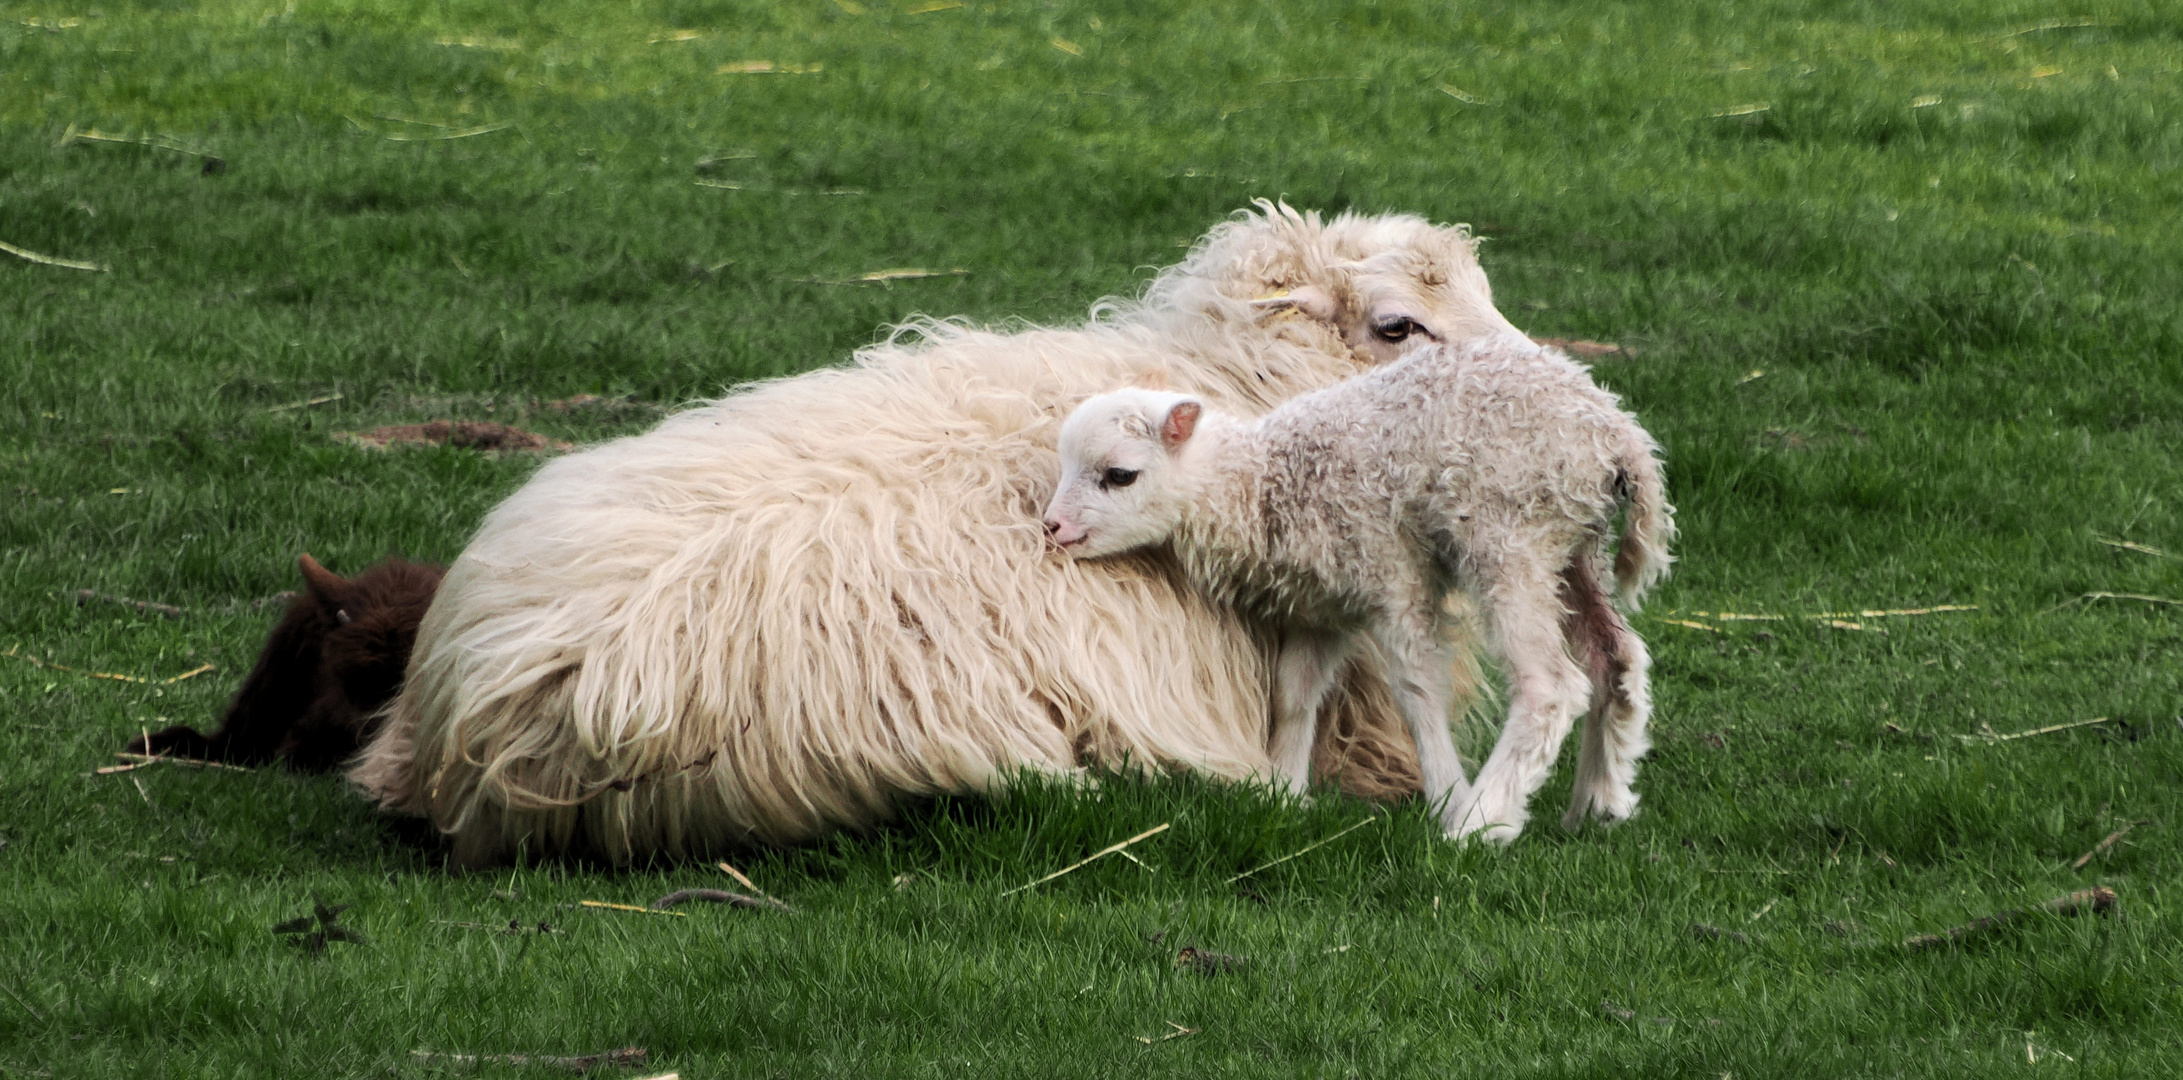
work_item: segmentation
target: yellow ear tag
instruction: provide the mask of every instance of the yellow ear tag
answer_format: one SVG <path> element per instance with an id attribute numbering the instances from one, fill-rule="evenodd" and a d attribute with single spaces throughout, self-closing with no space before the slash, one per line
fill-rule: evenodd
<path id="1" fill-rule="evenodd" d="M 1299 317 L 1303 314 L 1297 305 L 1292 305 L 1273 312 L 1268 316 L 1264 317 L 1271 321 L 1278 321 Z M 1285 298 L 1291 295 L 1292 290 L 1276 290 L 1263 293 L 1252 298 L 1254 302 L 1259 301 Z"/>

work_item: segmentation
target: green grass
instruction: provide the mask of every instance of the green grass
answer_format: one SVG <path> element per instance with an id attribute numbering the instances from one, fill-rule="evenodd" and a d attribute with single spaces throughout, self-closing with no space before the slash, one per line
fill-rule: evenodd
<path id="1" fill-rule="evenodd" d="M 115 2 L 3 0 L 0 16 L 0 241 L 111 272 L 0 262 L 0 646 L 74 667 L 162 678 L 213 661 L 218 673 L 163 687 L 92 679 L 0 659 L 0 1076 L 428 1076 L 411 1050 L 576 1053 L 635 1043 L 684 1076 L 1220 1075 L 2155 1076 L 2183 1072 L 2178 826 L 2183 826 L 2183 609 L 2137 602 L 2059 603 L 2094 589 L 2183 598 L 2183 561 L 2102 546 L 2102 536 L 2183 552 L 2183 215 L 2183 15 L 2163 3 L 1320 4 L 984 3 L 915 15 L 913 2 Z M 509 419 L 575 441 L 641 431 L 663 410 L 745 380 L 834 362 L 912 312 L 1070 320 L 1260 193 L 1326 209 L 1404 209 L 1478 225 L 1503 307 L 1534 332 L 1620 341 L 1638 354 L 1597 368 L 1667 446 L 1683 562 L 1639 624 L 1657 652 L 1658 748 L 1641 773 L 1645 814 L 1616 831 L 1554 829 L 1567 770 L 1540 796 L 1544 819 L 1506 853 L 1449 848 L 1414 805 L 1236 886 L 1225 878 L 1339 832 L 1369 809 L 1331 796 L 1307 808 L 1185 779 L 912 807 L 902 827 L 741 861 L 795 916 L 697 909 L 684 918 L 565 909 L 726 880 L 699 866 L 620 872 L 557 863 L 467 879 L 387 831 L 332 779 L 162 770 L 87 777 L 139 725 L 212 721 L 274 617 L 248 602 L 290 586 L 299 549 L 348 570 L 390 551 L 443 561 L 536 463 L 446 451 L 370 454 L 332 433 L 439 416 Z M 1899 939 L 2101 882 L 2122 894 L 2118 919 L 2039 918 L 1940 950 L 1904 952 Z M 1877 621 L 1886 635 L 1792 621 L 1687 629 L 1692 611 L 1809 612 L 1947 604 L 1978 612 Z M 312 960 L 268 932 L 320 892 L 371 939 Z M 1035 891 L 1002 892 L 1162 821 L 1172 830 Z M 2128 722 L 1984 746 L 1954 736 L 2106 715 Z M 70 602 L 80 588 L 185 606 L 178 622 Z M 1172 967 L 1181 943 L 1250 958 L 1243 971 L 1208 979 Z M 813 284 L 900 265 L 971 271 L 880 288 Z M 61 141 L 69 128 L 170 139 L 227 163 L 139 146 Z M 568 931 L 519 939 L 434 923 L 514 918 Z M 2078 872 L 2069 863 L 2126 821 L 2150 821 Z M 626 404 L 574 415 L 535 406 L 581 392 Z M 816 73 L 717 74 L 752 59 Z M 1695 939 L 1694 921 L 1747 933 L 1749 942 Z M 391 141 L 507 123 L 461 139 Z"/>

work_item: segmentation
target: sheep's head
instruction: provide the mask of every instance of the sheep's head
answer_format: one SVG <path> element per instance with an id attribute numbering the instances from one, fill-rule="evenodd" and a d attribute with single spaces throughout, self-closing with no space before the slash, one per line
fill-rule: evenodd
<path id="1" fill-rule="evenodd" d="M 1384 364 L 1422 341 L 1464 342 L 1515 329 L 1493 305 L 1490 285 L 1476 257 L 1475 242 L 1465 226 L 1437 226 L 1411 214 L 1339 215 L 1329 221 L 1278 202 L 1257 200 L 1257 210 L 1214 229 L 1183 263 L 1170 270 L 1147 292 L 1146 305 L 1198 313 L 1224 325 L 1233 313 L 1281 336 L 1302 335 L 1310 344 L 1343 347 L 1364 365 Z"/>
<path id="2" fill-rule="evenodd" d="M 1268 318 L 1292 312 L 1332 328 L 1361 360 L 1375 364 L 1388 362 L 1420 344 L 1470 341 L 1515 329 L 1493 304 L 1490 285 L 1476 257 L 1475 242 L 1465 226 L 1437 226 L 1412 215 L 1340 216 L 1325 226 L 1284 206 L 1266 209 L 1269 219 L 1282 213 L 1298 243 L 1308 243 L 1309 255 L 1274 295 L 1256 298 L 1252 305 Z"/>
<path id="3" fill-rule="evenodd" d="M 1065 420 L 1058 439 L 1063 477 L 1043 519 L 1049 542 L 1077 558 L 1099 557 L 1165 541 L 1181 521 L 1188 499 L 1181 460 L 1203 415 L 1203 403 L 1189 396 L 1144 389 L 1129 389 L 1096 396 L 1084 402 Z"/>

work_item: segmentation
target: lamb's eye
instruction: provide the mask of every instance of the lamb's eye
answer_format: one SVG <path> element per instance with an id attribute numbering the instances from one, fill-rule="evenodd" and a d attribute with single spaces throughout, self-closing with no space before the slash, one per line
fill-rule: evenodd
<path id="1" fill-rule="evenodd" d="M 1135 482 L 1139 475 L 1139 471 L 1113 467 L 1106 470 L 1103 475 L 1103 481 L 1105 486 L 1112 488 L 1126 487 Z"/>
<path id="2" fill-rule="evenodd" d="M 1373 333 L 1381 339 L 1391 342 L 1399 342 L 1421 331 L 1422 327 L 1409 317 L 1395 316 L 1375 323 L 1372 328 Z"/>

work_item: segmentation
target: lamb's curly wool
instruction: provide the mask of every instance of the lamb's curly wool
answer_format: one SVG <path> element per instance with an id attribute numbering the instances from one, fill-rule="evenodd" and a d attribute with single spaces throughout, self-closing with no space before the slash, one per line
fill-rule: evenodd
<path id="1" fill-rule="evenodd" d="M 1189 395 L 1137 389 L 1092 397 L 1070 416 L 1059 437 L 1063 474 L 1045 521 L 1054 542 L 1084 559 L 1169 542 L 1193 581 L 1219 602 L 1265 618 L 1283 629 L 1273 740 L 1275 765 L 1299 789 L 1319 704 L 1360 637 L 1376 642 L 1418 748 L 1425 795 L 1440 806 L 1449 835 L 1512 839 L 1575 716 L 1592 707 L 1569 824 L 1588 811 L 1619 820 L 1636 809 L 1630 781 L 1646 743 L 1648 657 L 1599 585 L 1602 549 L 1617 509 L 1630 508 L 1614 573 L 1629 604 L 1666 571 L 1673 528 L 1653 441 L 1580 366 L 1559 353 L 1511 333 L 1456 346 L 1434 345 L 1333 387 L 1300 396 L 1251 423 L 1210 411 Z M 1449 732 L 1442 602 L 1458 586 L 1478 599 L 1509 668 L 1512 701 L 1508 721 L 1474 788 L 1465 783 Z"/>
<path id="2" fill-rule="evenodd" d="M 1424 270 L 1412 291 L 1451 323 L 1497 316 L 1465 233 L 1404 216 L 1319 218 L 1261 202 L 1261 211 L 1220 226 L 1136 301 L 1106 302 L 1081 329 L 1005 332 L 920 320 L 843 368 L 760 384 L 670 419 L 654 431 L 553 461 L 490 515 L 448 575 L 421 629 L 406 684 L 351 778 L 389 809 L 429 816 L 471 864 L 532 851 L 583 851 L 618 861 L 796 839 L 885 819 L 900 796 L 985 789 L 1016 767 L 1063 773 L 1090 764 L 1185 767 L 1232 779 L 1266 774 L 1268 635 L 1196 596 L 1167 559 L 1151 556 L 1085 566 L 1044 553 L 1038 513 L 1049 492 L 1058 419 L 1088 393 L 1151 378 L 1251 415 L 1383 359 L 1338 305 L 1290 315 L 1279 298 L 1375 257 Z M 1414 757 L 1382 688 L 1360 673 L 1319 751 L 1322 766 L 1370 795 L 1415 789 Z"/>

